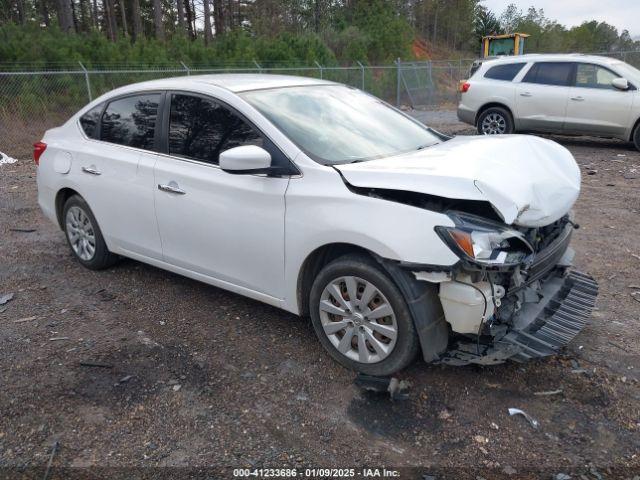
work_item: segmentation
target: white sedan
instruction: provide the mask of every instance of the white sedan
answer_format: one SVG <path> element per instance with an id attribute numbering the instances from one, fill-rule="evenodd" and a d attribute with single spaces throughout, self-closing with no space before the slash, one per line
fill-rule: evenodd
<path id="1" fill-rule="evenodd" d="M 579 193 L 580 173 L 569 151 L 550 141 L 524 136 L 447 138 L 374 97 L 350 87 L 316 79 L 263 75 L 215 75 L 157 80 L 123 87 L 94 100 L 60 127 L 49 130 L 35 146 L 39 202 L 44 214 L 61 227 L 78 262 L 91 269 L 107 268 L 123 255 L 311 318 L 320 342 L 339 363 L 366 374 L 389 375 L 407 366 L 420 353 L 429 362 L 490 364 L 550 355 L 570 341 L 581 329 L 595 302 L 597 284 L 591 277 L 571 270 L 571 208 Z"/>

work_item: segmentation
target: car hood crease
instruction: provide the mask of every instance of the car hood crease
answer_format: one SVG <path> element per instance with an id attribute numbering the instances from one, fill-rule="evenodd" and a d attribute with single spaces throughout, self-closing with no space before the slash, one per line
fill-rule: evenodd
<path id="1" fill-rule="evenodd" d="M 421 193 L 452 199 L 486 201 L 490 203 L 506 224 L 514 224 L 527 227 L 536 227 L 550 224 L 565 215 L 575 203 L 580 191 L 580 171 L 571 153 L 565 148 L 549 140 L 525 135 L 504 135 L 500 136 L 461 136 L 425 149 L 392 157 L 336 166 L 347 182 L 357 187 L 388 189 Z"/>

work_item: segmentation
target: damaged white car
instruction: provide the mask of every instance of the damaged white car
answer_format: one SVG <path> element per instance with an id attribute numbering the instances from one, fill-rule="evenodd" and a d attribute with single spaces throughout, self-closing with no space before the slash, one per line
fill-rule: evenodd
<path id="1" fill-rule="evenodd" d="M 589 276 L 572 270 L 571 231 L 577 227 L 569 215 L 580 189 L 580 172 L 571 154 L 557 143 L 529 136 L 447 138 L 375 98 L 354 88 L 315 79 L 264 75 L 216 75 L 165 79 L 126 86 L 96 99 L 59 128 L 51 129 L 35 146 L 39 199 L 43 212 L 63 229 L 74 256 L 86 267 L 101 270 L 124 255 L 312 318 L 317 337 L 333 358 L 349 368 L 372 375 L 389 375 L 407 366 L 420 353 L 427 362 L 492 364 L 511 359 L 518 361 L 550 355 L 569 342 L 582 328 L 594 305 L 598 284 Z"/>

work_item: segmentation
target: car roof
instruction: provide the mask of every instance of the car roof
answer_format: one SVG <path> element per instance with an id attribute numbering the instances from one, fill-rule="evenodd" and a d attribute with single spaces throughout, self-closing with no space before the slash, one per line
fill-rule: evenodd
<path id="1" fill-rule="evenodd" d="M 195 75 L 167 78 L 148 81 L 133 84 L 117 89 L 120 93 L 131 90 L 168 89 L 186 89 L 190 86 L 197 87 L 208 85 L 224 88 L 235 93 L 253 90 L 314 85 L 335 85 L 335 83 L 314 78 L 296 76 L 264 74 L 210 74 L 206 75 Z"/>
<path id="2" fill-rule="evenodd" d="M 572 53 L 568 54 L 528 54 L 516 56 L 505 56 L 489 59 L 482 63 L 492 64 L 503 63 L 516 63 L 538 61 L 562 61 L 585 62 L 590 62 L 608 65 L 621 62 L 620 60 L 615 58 L 595 55 L 591 55 L 576 53 Z"/>

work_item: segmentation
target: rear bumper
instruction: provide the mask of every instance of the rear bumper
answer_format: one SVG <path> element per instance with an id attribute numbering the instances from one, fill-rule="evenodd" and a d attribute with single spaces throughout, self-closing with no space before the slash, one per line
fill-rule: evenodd
<path id="1" fill-rule="evenodd" d="M 465 105 L 460 105 L 457 110 L 457 116 L 460 121 L 471 125 L 475 125 L 475 118 L 476 112 L 464 106 Z"/>
<path id="2" fill-rule="evenodd" d="M 488 365 L 502 363 L 507 360 L 521 362 L 554 354 L 567 345 L 585 326 L 594 308 L 598 291 L 598 284 L 591 276 L 575 271 L 567 271 L 563 268 L 558 268 L 544 279 L 539 302 L 525 303 L 513 320 L 512 326 L 501 335 L 496 337 L 491 345 L 483 344 L 480 349 L 473 342 L 459 342 L 440 358 L 440 362 L 452 365 L 462 365 L 472 363 Z"/>

